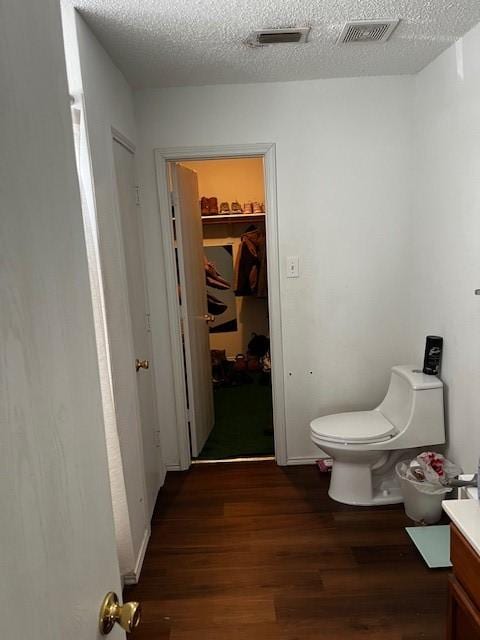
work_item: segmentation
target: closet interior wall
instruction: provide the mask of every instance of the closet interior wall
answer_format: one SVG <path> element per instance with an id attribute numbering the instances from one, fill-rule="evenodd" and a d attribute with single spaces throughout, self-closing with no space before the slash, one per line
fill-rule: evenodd
<path id="1" fill-rule="evenodd" d="M 231 207 L 232 201 L 238 201 L 243 208 L 244 202 L 265 202 L 263 158 L 228 158 L 222 159 L 181 162 L 184 166 L 197 172 L 200 197 L 217 197 L 219 207 L 221 202 L 228 202 Z M 227 358 L 233 358 L 240 353 L 246 353 L 252 333 L 269 335 L 268 304 L 267 299 L 253 296 L 236 297 L 237 330 L 219 333 L 210 333 L 210 349 L 225 350 Z M 241 238 L 252 222 L 238 222 L 233 220 L 224 224 L 203 224 L 204 246 L 232 245 L 234 265 L 241 246 Z M 265 222 L 261 221 L 253 224 L 264 229 Z"/>

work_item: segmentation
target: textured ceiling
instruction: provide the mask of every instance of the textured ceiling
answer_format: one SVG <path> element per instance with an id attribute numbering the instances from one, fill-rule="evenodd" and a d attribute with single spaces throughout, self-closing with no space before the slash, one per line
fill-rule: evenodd
<path id="1" fill-rule="evenodd" d="M 480 0 L 71 0 L 134 88 L 213 84 L 262 82 L 369 75 L 409 74 L 417 72 L 480 20 Z M 336 40 L 346 20 L 385 18 L 399 17 L 402 21 L 388 43 L 337 45 Z M 309 42 L 305 44 L 287 44 L 255 49 L 245 46 L 242 42 L 252 30 L 262 28 L 300 26 L 312 26 Z"/>

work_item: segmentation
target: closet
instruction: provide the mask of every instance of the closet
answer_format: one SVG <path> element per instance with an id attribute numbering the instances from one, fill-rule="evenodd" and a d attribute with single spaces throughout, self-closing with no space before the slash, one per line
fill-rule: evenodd
<path id="1" fill-rule="evenodd" d="M 213 428 L 197 457 L 201 459 L 223 459 L 274 455 L 269 338 L 269 315 L 268 302 L 266 220 L 263 158 L 257 157 L 181 161 L 180 166 L 195 173 L 198 185 L 198 215 L 201 219 L 203 252 L 203 266 L 205 273 L 210 370 L 215 419 Z"/>

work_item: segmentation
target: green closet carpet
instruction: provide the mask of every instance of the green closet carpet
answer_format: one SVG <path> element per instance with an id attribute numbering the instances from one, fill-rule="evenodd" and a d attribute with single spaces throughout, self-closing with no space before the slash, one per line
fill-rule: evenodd
<path id="1" fill-rule="evenodd" d="M 272 395 L 271 387 L 260 385 L 256 376 L 253 383 L 239 386 L 218 388 L 214 389 L 215 425 L 200 455 L 198 459 L 215 460 L 226 458 L 263 455 L 272 455 L 274 451 L 272 401 Z"/>

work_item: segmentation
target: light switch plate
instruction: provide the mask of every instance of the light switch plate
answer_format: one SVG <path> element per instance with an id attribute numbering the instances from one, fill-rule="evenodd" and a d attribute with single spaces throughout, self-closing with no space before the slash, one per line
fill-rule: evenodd
<path id="1" fill-rule="evenodd" d="M 299 256 L 288 256 L 287 259 L 287 278 L 299 278 Z"/>

